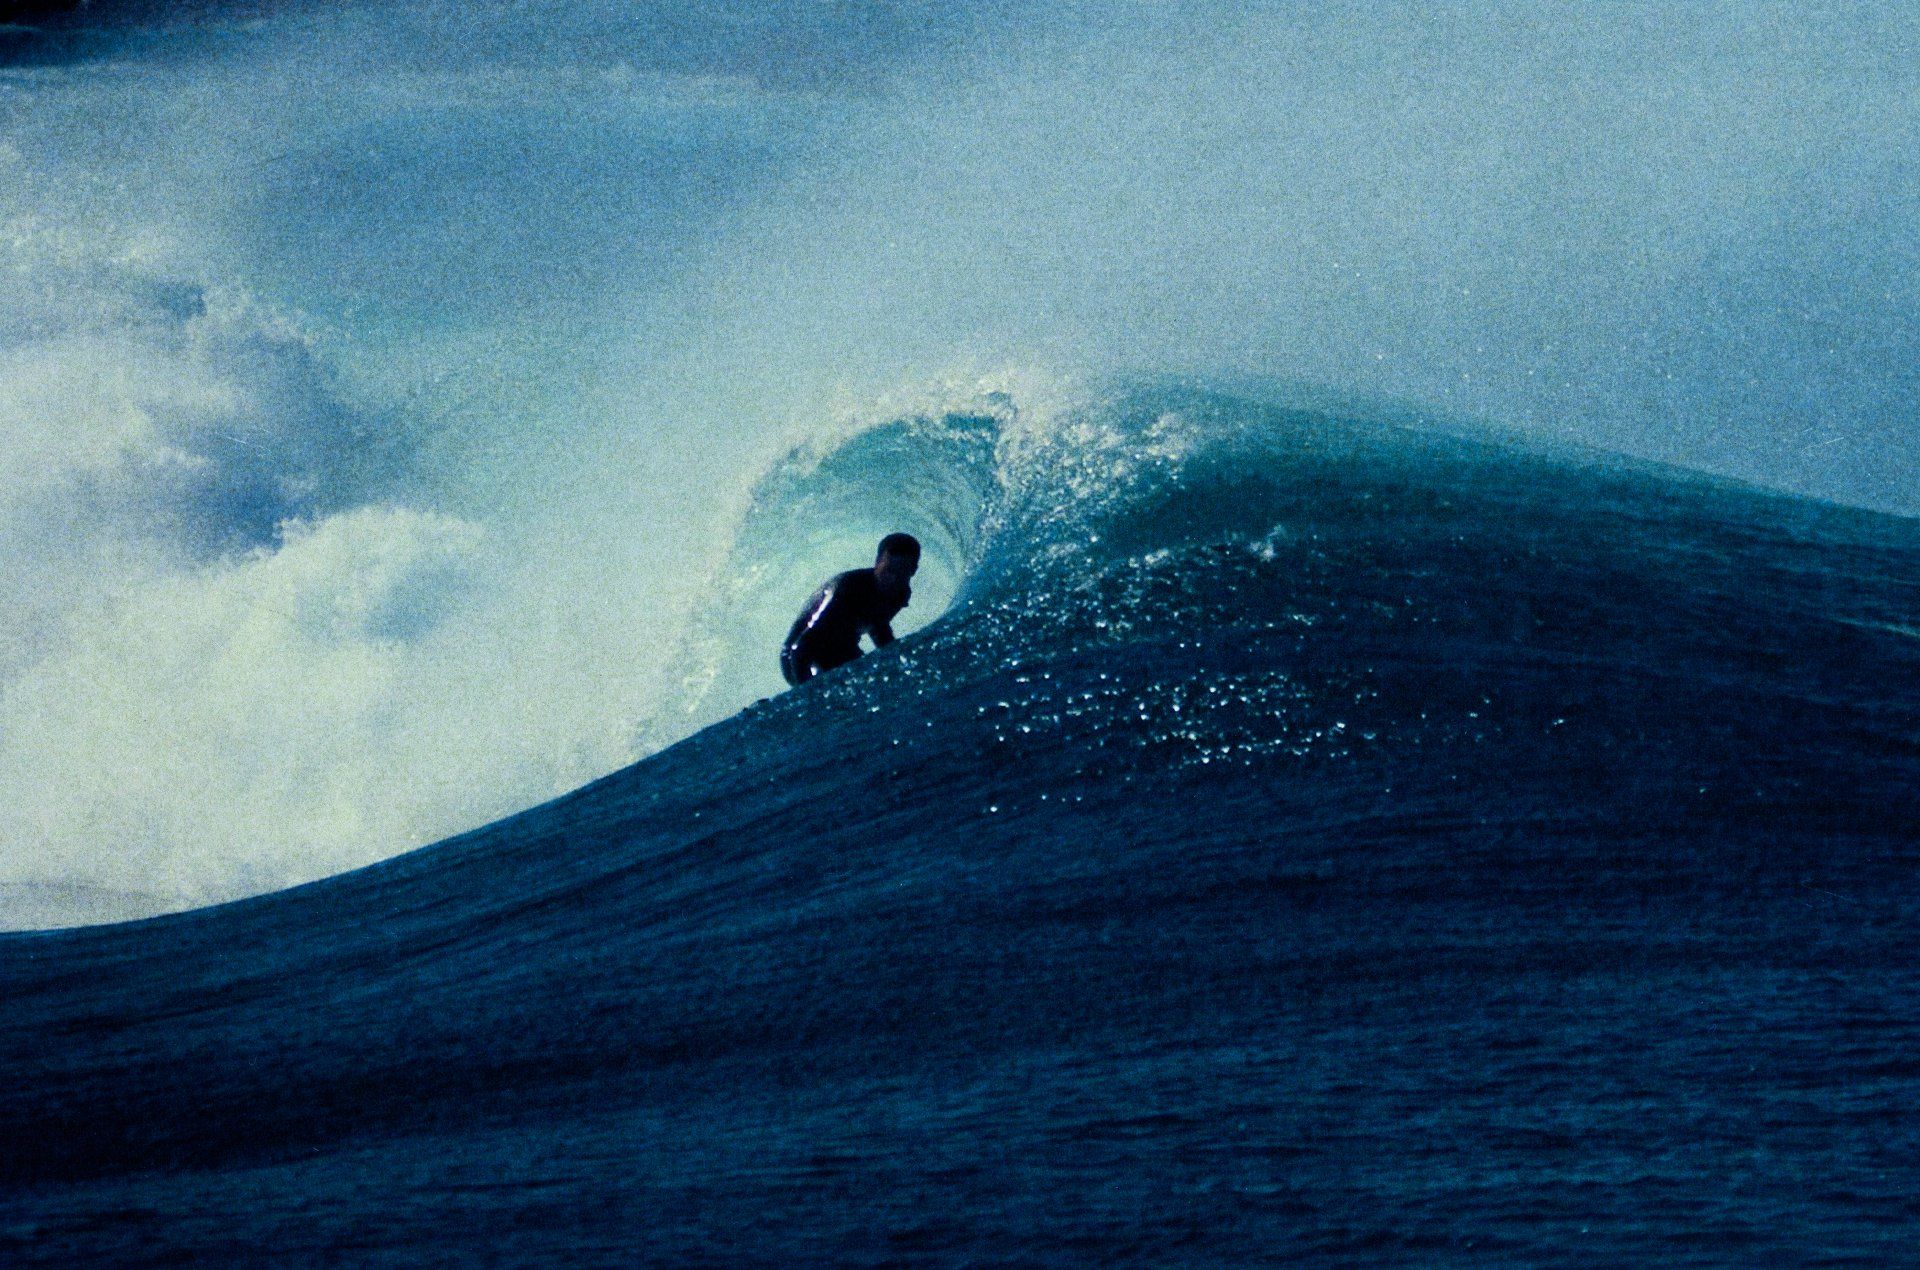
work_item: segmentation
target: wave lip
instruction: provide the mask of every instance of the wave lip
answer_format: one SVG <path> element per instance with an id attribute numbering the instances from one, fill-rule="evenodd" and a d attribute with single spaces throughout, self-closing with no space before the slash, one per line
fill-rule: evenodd
<path id="1" fill-rule="evenodd" d="M 1401 414 L 1394 423 L 1214 390 L 1188 380 L 1115 381 L 1068 405 L 1033 414 L 1002 393 L 959 408 L 885 419 L 820 450 L 797 449 L 759 482 L 710 605 L 694 623 L 708 634 L 682 676 L 696 687 L 682 708 L 718 710 L 778 687 L 764 656 L 820 573 L 863 555 L 884 532 L 905 527 L 927 541 L 936 582 L 920 616 L 948 612 L 922 643 L 940 649 L 965 643 L 999 660 L 1053 656 L 1083 640 L 1114 642 L 1143 628 L 1217 629 L 1359 621 L 1364 614 L 1393 614 L 1409 631 L 1455 627 L 1502 639 L 1560 613 L 1593 612 L 1594 622 L 1566 624 L 1564 646 L 1631 634 L 1593 611 L 1665 587 L 1665 608 L 1635 615 L 1648 639 L 1746 586 L 1745 565 L 1784 585 L 1773 599 L 1799 617 L 1830 624 L 1848 613 L 1819 603 L 1818 542 L 1829 538 L 1900 559 L 1911 549 L 1910 522 L 1791 498 L 1729 481 L 1574 447 L 1505 439 Z M 1852 597 L 1881 615 L 1905 595 Z M 1763 643 L 1774 637 L 1756 627 L 1742 632 Z"/>

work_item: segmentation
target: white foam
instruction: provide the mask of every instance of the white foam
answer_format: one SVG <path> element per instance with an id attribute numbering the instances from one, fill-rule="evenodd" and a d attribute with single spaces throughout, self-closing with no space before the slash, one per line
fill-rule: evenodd
<path id="1" fill-rule="evenodd" d="M 409 710 L 442 649 L 435 632 L 457 610 L 479 548 L 480 530 L 454 518 L 400 509 L 363 509 L 287 528 L 284 545 L 132 585 L 111 611 L 74 622 L 67 645 L 9 683 L 0 702 L 0 823 L 9 846 L 8 880 L 145 891 L 181 906 L 305 880 L 378 857 L 388 844 L 459 827 L 433 789 L 460 780 L 421 745 Z"/>

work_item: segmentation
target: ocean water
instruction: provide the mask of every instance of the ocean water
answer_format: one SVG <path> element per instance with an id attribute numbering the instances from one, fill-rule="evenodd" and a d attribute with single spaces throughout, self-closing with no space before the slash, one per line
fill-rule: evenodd
<path id="1" fill-rule="evenodd" d="M 0 930 L 0 1262 L 1144 1262 L 1878 1264 L 1908 1259 L 1916 1215 L 1915 789 L 1920 772 L 1920 279 L 1914 7 L 1207 4 L 993 6 L 204 3 L 93 5 L 0 31 Z M 899 643 L 799 691 L 783 692 L 773 651 L 807 593 L 902 528 L 928 547 Z"/>
<path id="2" fill-rule="evenodd" d="M 952 608 L 916 635 L 803 689 L 771 698 L 576 793 L 431 848 L 280 894 L 135 924 L 13 936 L 2 946 L 6 1250 L 16 1258 L 787 1262 L 1221 1260 L 1833 1263 L 1901 1260 L 1914 1231 L 1920 982 L 1911 959 L 1920 767 L 1920 533 L 1912 523 L 1578 452 L 1533 450 L 1260 404 L 1184 383 L 1133 385 L 1036 437 L 1010 412 L 897 419 L 776 474 L 754 508 L 762 532 L 816 533 L 863 477 L 904 461 L 926 484 L 893 490 L 953 531 L 929 546 L 959 581 Z"/>

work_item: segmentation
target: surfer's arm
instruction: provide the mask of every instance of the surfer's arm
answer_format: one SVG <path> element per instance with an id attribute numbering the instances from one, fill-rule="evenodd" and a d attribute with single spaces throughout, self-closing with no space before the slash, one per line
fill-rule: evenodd
<path id="1" fill-rule="evenodd" d="M 798 647 L 812 635 L 814 631 L 825 619 L 837 596 L 837 579 L 832 579 L 820 587 L 809 601 L 789 631 L 786 641 L 788 647 Z"/>
<path id="2" fill-rule="evenodd" d="M 783 674 L 791 685 L 796 686 L 814 677 L 815 672 L 809 644 L 815 628 L 823 618 L 834 599 L 836 579 L 830 580 L 816 591 L 791 627 L 783 643 L 780 660 Z"/>
<path id="3" fill-rule="evenodd" d="M 882 622 L 874 625 L 870 628 L 868 634 L 876 648 L 883 648 L 894 641 L 895 637 L 889 622 Z"/>

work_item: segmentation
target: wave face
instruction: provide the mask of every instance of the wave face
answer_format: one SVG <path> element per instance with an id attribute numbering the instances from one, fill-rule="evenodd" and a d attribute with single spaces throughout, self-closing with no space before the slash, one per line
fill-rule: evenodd
<path id="1" fill-rule="evenodd" d="M 1920 995 L 1910 953 L 1917 845 L 1909 809 L 1920 766 L 1920 532 L 1913 523 L 1628 463 L 1280 406 L 1215 385 L 1156 380 L 1113 386 L 1043 413 L 1000 398 L 896 419 L 790 457 L 763 480 L 735 544 L 742 584 L 713 600 L 712 621 L 747 631 L 790 615 L 789 581 L 814 550 L 906 525 L 927 539 L 929 626 L 838 673 L 768 700 L 564 798 L 439 845 L 291 891 L 168 918 L 0 939 L 4 1247 L 23 1260 L 247 1255 L 676 1261 L 1459 1259 L 1733 1262 L 1899 1257 L 1912 1216 Z M 772 668 L 698 647 L 686 656 L 719 698 Z"/>

